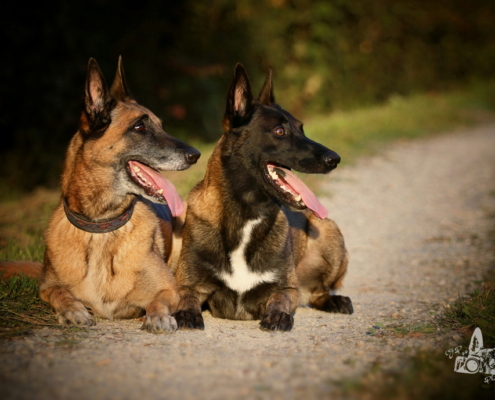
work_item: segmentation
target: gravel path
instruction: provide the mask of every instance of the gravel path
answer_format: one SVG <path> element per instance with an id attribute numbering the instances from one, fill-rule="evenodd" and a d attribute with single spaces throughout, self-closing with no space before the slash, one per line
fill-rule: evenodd
<path id="1" fill-rule="evenodd" d="M 431 322 L 437 313 L 443 313 L 444 305 L 469 291 L 495 261 L 495 252 L 489 237 L 495 214 L 495 125 L 485 125 L 474 129 L 456 132 L 424 140 L 394 144 L 379 156 L 363 159 L 353 167 L 339 168 L 331 176 L 327 188 L 330 195 L 323 202 L 344 233 L 351 258 L 350 268 L 342 294 L 351 296 L 355 307 L 354 315 L 332 315 L 306 308 L 297 309 L 294 329 L 289 333 L 267 333 L 259 330 L 258 322 L 219 320 L 204 312 L 206 331 L 181 331 L 173 335 L 152 335 L 139 330 L 141 322 L 135 320 L 110 322 L 99 320 L 97 326 L 87 331 L 66 332 L 45 328 L 28 337 L 0 342 L 0 399 L 7 399 L 228 399 L 320 399 L 334 390 L 336 382 L 358 376 L 378 363 L 384 368 L 393 368 L 403 362 L 407 348 L 438 348 L 445 345 L 440 335 L 379 335 L 397 328 Z M 447 338 L 454 345 L 461 339 L 454 335 Z"/>

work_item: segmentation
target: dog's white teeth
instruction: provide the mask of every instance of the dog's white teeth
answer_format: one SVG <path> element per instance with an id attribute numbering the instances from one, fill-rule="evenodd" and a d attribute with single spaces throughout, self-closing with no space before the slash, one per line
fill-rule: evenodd
<path id="1" fill-rule="evenodd" d="M 151 184 L 147 181 L 147 179 L 142 175 L 144 174 L 138 173 L 137 172 L 137 176 L 144 182 L 149 185 Z"/>
<path id="2" fill-rule="evenodd" d="M 163 189 L 159 189 L 156 193 L 161 195 L 163 193 Z"/>
<path id="3" fill-rule="evenodd" d="M 133 169 L 136 173 L 140 171 L 141 169 L 139 167 L 135 166 L 133 166 Z"/>
<path id="4" fill-rule="evenodd" d="M 302 201 L 302 196 L 301 195 L 297 195 L 299 196 L 295 197 L 295 200 L 298 202 Z"/>

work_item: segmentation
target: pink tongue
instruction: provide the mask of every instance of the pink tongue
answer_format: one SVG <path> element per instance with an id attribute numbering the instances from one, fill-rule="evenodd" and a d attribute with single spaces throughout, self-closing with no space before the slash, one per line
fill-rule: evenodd
<path id="1" fill-rule="evenodd" d="M 139 167 L 148 177 L 152 179 L 155 186 L 163 190 L 162 195 L 166 200 L 173 216 L 176 217 L 181 215 L 184 210 L 184 206 L 180 197 L 176 189 L 172 183 L 166 179 L 163 175 L 156 171 L 136 161 L 128 161 L 132 169 L 135 166 Z"/>
<path id="2" fill-rule="evenodd" d="M 312 210 L 315 215 L 321 219 L 325 219 L 329 213 L 326 209 L 319 201 L 314 193 L 291 171 L 287 169 L 276 166 L 273 167 L 283 170 L 285 172 L 285 176 L 281 177 L 297 192 L 301 195 L 303 201 L 308 208 Z"/>

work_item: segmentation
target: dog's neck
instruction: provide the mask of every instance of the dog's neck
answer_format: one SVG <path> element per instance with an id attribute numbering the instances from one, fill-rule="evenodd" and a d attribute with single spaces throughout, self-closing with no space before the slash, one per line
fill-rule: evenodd
<path id="1" fill-rule="evenodd" d="M 105 233 L 115 231 L 123 226 L 131 219 L 137 198 L 136 197 L 129 207 L 121 214 L 115 217 L 101 220 L 92 220 L 81 214 L 72 211 L 68 205 L 67 199 L 63 198 L 63 204 L 65 213 L 68 220 L 77 228 L 90 233 Z"/>
<path id="2" fill-rule="evenodd" d="M 63 199 L 68 209 L 74 213 L 81 215 L 88 220 L 95 221 L 114 219 L 125 213 L 135 202 L 137 198 L 136 195 L 128 194 L 126 196 L 112 197 L 104 192 L 111 191 L 110 188 L 106 190 L 102 188 L 100 193 L 83 194 L 74 189 L 67 192 L 62 192 Z"/>
<path id="3" fill-rule="evenodd" d="M 117 218 L 126 212 L 135 201 L 136 197 L 134 194 L 124 193 L 116 193 L 114 188 L 115 184 L 114 174 L 115 174 L 111 166 L 103 166 L 95 164 L 85 152 L 83 141 L 79 135 L 75 135 L 70 143 L 66 158 L 61 184 L 62 194 L 68 208 L 74 213 L 79 214 L 92 221 L 99 221 Z"/>
<path id="4" fill-rule="evenodd" d="M 261 217 L 275 216 L 280 210 L 280 206 L 258 186 L 254 173 L 239 163 L 236 156 L 227 154 L 222 148 L 225 144 L 225 137 L 223 137 L 218 144 L 209 160 L 206 174 L 204 180 L 204 184 L 208 190 L 216 191 L 223 201 L 226 206 L 224 210 L 232 219 L 232 221 L 237 221 L 242 225 L 248 220 L 257 219 Z"/>

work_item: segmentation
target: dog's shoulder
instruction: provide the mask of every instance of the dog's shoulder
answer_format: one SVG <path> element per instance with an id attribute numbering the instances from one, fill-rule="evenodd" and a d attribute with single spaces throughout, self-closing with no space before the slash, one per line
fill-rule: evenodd
<path id="1" fill-rule="evenodd" d="M 186 220 L 194 220 L 197 222 L 202 221 L 212 226 L 219 226 L 220 224 L 223 207 L 223 201 L 222 190 L 219 186 L 210 184 L 206 180 L 202 180 L 193 188 L 189 194 L 187 202 L 187 209 Z"/>

